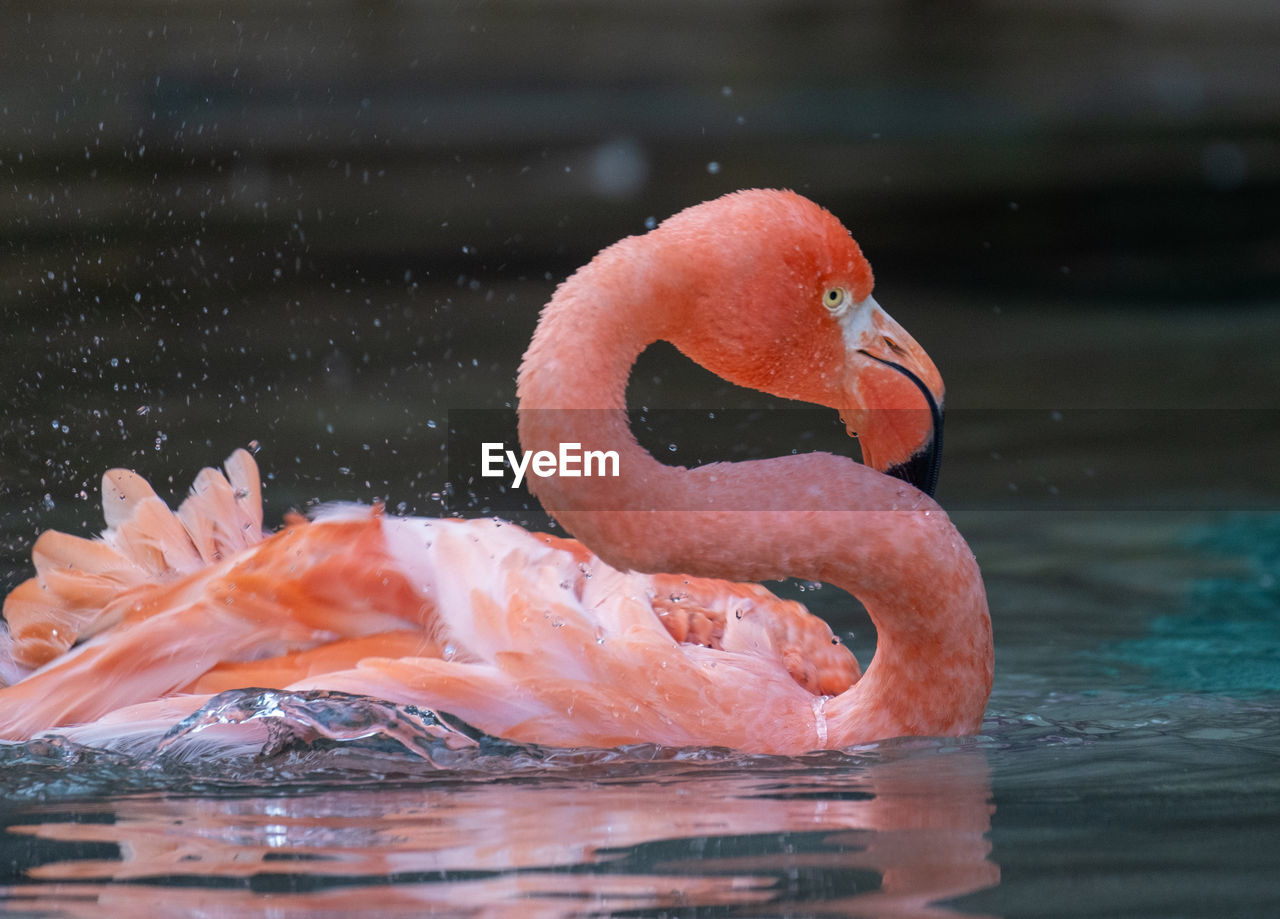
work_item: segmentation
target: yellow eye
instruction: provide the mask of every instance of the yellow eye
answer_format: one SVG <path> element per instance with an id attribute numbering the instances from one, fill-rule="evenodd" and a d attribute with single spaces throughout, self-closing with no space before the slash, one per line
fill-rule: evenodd
<path id="1" fill-rule="evenodd" d="M 849 299 L 849 295 L 846 289 L 839 287 L 835 287 L 825 291 L 822 298 L 824 307 L 833 314 L 840 313 L 848 303 Z"/>

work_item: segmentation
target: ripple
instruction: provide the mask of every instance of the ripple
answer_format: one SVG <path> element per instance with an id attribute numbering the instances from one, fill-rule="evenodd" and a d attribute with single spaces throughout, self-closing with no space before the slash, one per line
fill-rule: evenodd
<path id="1" fill-rule="evenodd" d="M 517 779 L 560 774 L 606 778 L 659 777 L 710 769 L 824 774 L 862 767 L 880 758 L 954 746 L 954 740 L 908 739 L 791 757 L 744 754 L 727 748 L 674 748 L 646 743 L 610 749 L 568 749 L 516 743 L 489 735 L 449 714 L 338 692 L 288 692 L 255 688 L 224 691 L 172 728 L 103 736 L 72 729 L 65 735 L 50 733 L 23 744 L 0 744 L 0 795 L 11 801 L 50 801 L 155 792 L 190 794 L 234 794 L 268 789 L 279 792 L 428 781 Z"/>

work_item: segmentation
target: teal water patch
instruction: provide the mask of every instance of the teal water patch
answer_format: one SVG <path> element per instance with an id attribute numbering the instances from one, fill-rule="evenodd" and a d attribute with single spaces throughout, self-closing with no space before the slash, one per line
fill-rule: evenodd
<path id="1" fill-rule="evenodd" d="M 1182 690 L 1242 694 L 1280 691 L 1280 513 L 1237 514 L 1219 525 L 1197 529 L 1189 538 L 1191 547 L 1214 557 L 1240 561 L 1239 574 L 1193 580 L 1185 612 L 1157 616 L 1144 637 L 1113 643 L 1102 649 L 1103 657 L 1145 668 L 1157 684 Z"/>

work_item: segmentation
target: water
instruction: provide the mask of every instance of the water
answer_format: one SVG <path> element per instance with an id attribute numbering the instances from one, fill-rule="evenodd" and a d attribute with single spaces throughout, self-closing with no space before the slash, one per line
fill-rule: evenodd
<path id="1" fill-rule="evenodd" d="M 4 750 L 0 895 L 8 912 L 36 915 L 332 916 L 375 905 L 382 915 L 648 916 L 1263 915 L 1280 902 L 1275 870 L 1280 833 L 1280 695 L 1277 691 L 1280 516 L 1270 513 L 972 513 L 960 518 L 984 563 L 997 629 L 997 680 L 981 736 L 956 740 L 909 739 L 796 758 L 746 757 L 721 750 L 556 751 L 506 744 L 430 714 L 368 701 L 229 693 L 181 728 L 160 748 L 113 755 L 48 741 Z M 200 730 L 227 729 L 228 713 L 248 719 L 243 755 L 219 762 L 200 758 Z M 802 596 L 846 627 L 850 643 L 865 656 L 871 639 L 842 596 L 828 587 Z"/>

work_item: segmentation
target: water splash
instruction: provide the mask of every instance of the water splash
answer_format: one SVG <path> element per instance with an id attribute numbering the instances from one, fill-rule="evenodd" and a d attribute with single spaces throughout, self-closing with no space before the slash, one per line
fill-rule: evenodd
<path id="1" fill-rule="evenodd" d="M 252 689 L 225 691 L 167 732 L 156 746 L 155 756 L 181 761 L 208 754 L 210 747 L 232 755 L 277 756 L 287 751 L 359 743 L 367 748 L 411 753 L 437 765 L 448 765 L 456 752 L 478 750 L 485 735 L 461 721 L 426 710 L 338 692 L 312 692 L 296 693 Z"/>
<path id="2" fill-rule="evenodd" d="M 140 726 L 137 730 L 96 733 L 83 727 L 45 735 L 23 744 L 0 744 L 0 797 L 6 800 L 57 800 L 156 792 L 212 794 L 323 787 L 359 787 L 391 781 L 431 781 L 444 776 L 477 780 L 566 773 L 616 777 L 657 772 L 731 768 L 813 769 L 816 755 L 839 770 L 865 763 L 871 748 L 798 757 L 753 756 L 724 748 L 676 748 L 644 743 L 610 749 L 564 749 L 517 743 L 488 735 L 450 714 L 338 692 L 289 692 L 254 688 L 225 691 L 173 727 Z"/>

